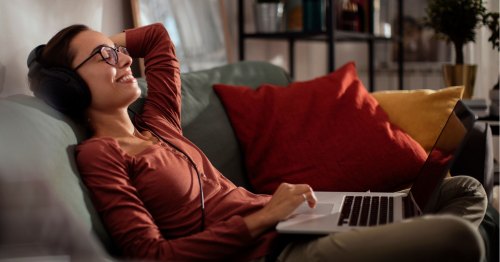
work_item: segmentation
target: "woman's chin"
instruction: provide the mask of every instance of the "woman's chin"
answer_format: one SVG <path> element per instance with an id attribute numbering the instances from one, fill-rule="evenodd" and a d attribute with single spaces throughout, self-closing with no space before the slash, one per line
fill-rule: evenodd
<path id="1" fill-rule="evenodd" d="M 136 82 L 133 94 L 131 96 L 132 100 L 131 103 L 138 99 L 141 95 L 142 91 L 137 84 Z"/>

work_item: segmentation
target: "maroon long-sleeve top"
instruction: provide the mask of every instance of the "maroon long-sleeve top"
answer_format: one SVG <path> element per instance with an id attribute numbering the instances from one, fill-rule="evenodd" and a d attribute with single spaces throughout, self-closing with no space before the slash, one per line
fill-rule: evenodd
<path id="1" fill-rule="evenodd" d="M 270 231 L 257 238 L 252 238 L 243 217 L 262 208 L 270 200 L 269 196 L 253 194 L 241 187 L 237 187 L 222 175 L 210 162 L 203 152 L 182 135 L 180 114 L 181 108 L 181 86 L 179 65 L 175 55 L 174 47 L 165 28 L 160 23 L 126 31 L 127 48 L 133 57 L 144 57 L 146 78 L 148 85 L 148 93 L 142 116 L 144 122 L 141 127 L 151 130 L 186 153 L 195 163 L 201 175 L 205 200 L 205 229 L 201 232 L 200 190 L 196 170 L 185 155 L 166 143 L 160 142 L 135 155 L 130 155 L 121 149 L 117 141 L 110 137 L 91 138 L 77 146 L 77 161 L 81 176 L 91 195 L 94 205 L 115 242 L 127 257 L 160 260 L 184 261 L 189 260 L 245 260 L 265 256 L 276 235 L 275 231 Z"/>

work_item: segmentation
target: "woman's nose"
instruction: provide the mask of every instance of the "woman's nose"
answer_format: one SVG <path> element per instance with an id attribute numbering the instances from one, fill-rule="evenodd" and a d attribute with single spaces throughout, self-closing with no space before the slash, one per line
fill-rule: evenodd
<path id="1" fill-rule="evenodd" d="M 121 68 L 128 67 L 130 66 L 132 62 L 132 58 L 128 55 L 124 54 L 120 52 L 118 52 L 118 66 Z"/>

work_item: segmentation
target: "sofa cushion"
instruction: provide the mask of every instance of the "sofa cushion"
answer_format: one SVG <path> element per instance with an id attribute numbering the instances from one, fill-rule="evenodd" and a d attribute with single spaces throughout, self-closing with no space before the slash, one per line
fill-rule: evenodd
<path id="1" fill-rule="evenodd" d="M 0 159 L 0 181 L 3 185 L 12 184 L 21 184 L 26 186 L 15 191 L 19 195 L 11 195 L 12 200 L 28 206 L 43 206 L 46 195 L 38 197 L 26 188 L 35 185 L 46 185 L 51 192 L 53 198 L 61 201 L 53 206 L 61 206 L 60 215 L 70 216 L 71 218 L 60 218 L 73 221 L 73 226 L 79 228 L 95 237 L 94 233 L 99 237 L 106 248 L 113 253 L 112 244 L 109 237 L 92 205 L 85 188 L 79 177 L 74 157 L 74 147 L 84 136 L 83 130 L 39 99 L 24 95 L 17 95 L 0 100 L 0 146 L 3 150 Z M 58 232 L 59 228 L 46 227 L 47 232 Z M 25 201 L 35 201 L 29 204 Z"/>
<path id="2" fill-rule="evenodd" d="M 260 193 L 272 193 L 281 182 L 298 183 L 309 183 L 314 190 L 325 191 L 381 191 L 394 190 L 411 182 L 426 158 L 426 153 L 418 143 L 396 126 L 390 123 L 387 115 L 365 88 L 358 78 L 354 64 L 350 63 L 331 74 L 308 81 L 291 83 L 287 88 L 267 84 L 261 86 L 256 90 L 242 86 L 235 86 L 218 84 L 213 87 L 222 100 L 238 138 L 243 147 L 248 174 L 253 187 Z"/>
<path id="3" fill-rule="evenodd" d="M 425 150 L 429 152 L 434 144 L 441 130 L 444 126 L 457 101 L 462 98 L 463 90 L 463 86 L 458 86 L 435 90 L 423 90 L 381 91 L 372 93 L 380 105 L 387 113 L 391 122 L 398 126 L 406 132 L 422 145 Z"/>

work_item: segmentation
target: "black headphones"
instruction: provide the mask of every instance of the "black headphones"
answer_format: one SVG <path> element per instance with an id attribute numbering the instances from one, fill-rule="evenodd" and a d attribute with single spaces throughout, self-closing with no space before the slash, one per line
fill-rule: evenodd
<path id="1" fill-rule="evenodd" d="M 72 116 L 76 116 L 81 115 L 86 108 L 90 105 L 91 99 L 90 91 L 84 80 L 72 69 L 64 67 L 51 67 L 45 66 L 41 60 L 42 52 L 46 45 L 39 45 L 30 52 L 27 61 L 27 65 L 29 69 L 28 76 L 30 83 L 30 88 L 36 97 L 43 99 L 49 105 L 60 112 Z"/>

